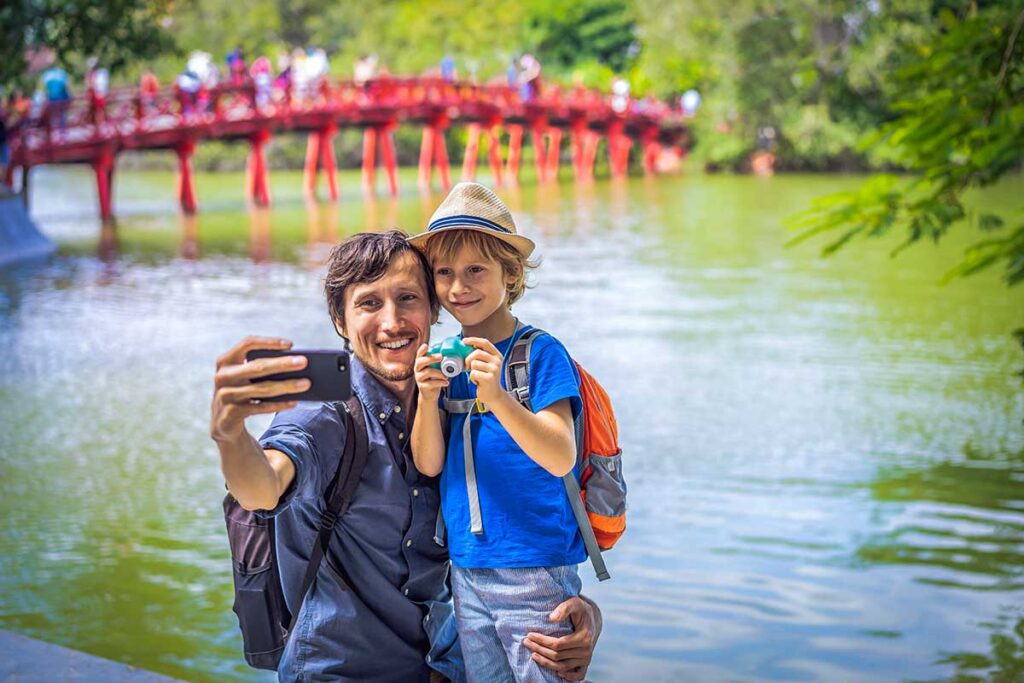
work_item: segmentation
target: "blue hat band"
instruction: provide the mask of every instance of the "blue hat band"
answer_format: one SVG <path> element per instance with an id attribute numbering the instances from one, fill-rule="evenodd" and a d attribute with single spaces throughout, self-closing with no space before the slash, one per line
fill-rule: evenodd
<path id="1" fill-rule="evenodd" d="M 466 227 L 470 226 L 486 228 L 496 230 L 508 234 L 514 234 L 512 231 L 490 220 L 478 216 L 464 215 L 457 215 L 438 219 L 429 224 L 427 230 L 428 232 L 454 226 L 462 226 Z"/>

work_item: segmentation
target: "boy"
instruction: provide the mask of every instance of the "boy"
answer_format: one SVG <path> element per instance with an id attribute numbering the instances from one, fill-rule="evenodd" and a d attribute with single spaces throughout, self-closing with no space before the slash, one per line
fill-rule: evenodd
<path id="1" fill-rule="evenodd" d="M 575 468 L 576 458 L 573 418 L 581 409 L 578 372 L 564 347 L 550 335 L 541 335 L 533 342 L 530 361 L 530 411 L 507 393 L 502 383 L 504 362 L 516 339 L 528 329 L 513 316 L 510 306 L 523 295 L 533 241 L 518 234 L 509 210 L 493 192 L 475 183 L 459 183 L 435 212 L 426 232 L 409 239 L 424 252 L 431 268 L 439 301 L 462 325 L 463 342 L 475 349 L 466 359 L 467 372 L 448 380 L 432 364 L 440 360 L 420 345 L 414 371 L 419 393 L 411 443 L 415 465 L 426 476 L 441 474 L 442 510 L 447 525 L 457 623 L 470 681 L 559 681 L 557 675 L 537 665 L 522 643 L 525 634 L 559 603 L 581 591 L 576 565 L 587 556 L 561 477 Z M 468 414 L 453 412 L 448 418 L 448 443 L 444 440 L 439 401 L 476 401 Z M 553 623 L 549 635 L 565 635 L 571 628 Z"/>

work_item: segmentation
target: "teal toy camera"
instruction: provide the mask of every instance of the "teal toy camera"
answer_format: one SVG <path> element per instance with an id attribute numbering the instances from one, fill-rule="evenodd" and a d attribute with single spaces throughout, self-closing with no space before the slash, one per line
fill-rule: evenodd
<path id="1" fill-rule="evenodd" d="M 474 351 L 473 347 L 466 344 L 458 337 L 452 336 L 434 344 L 428 349 L 428 353 L 432 355 L 438 354 L 442 355 L 441 361 L 432 365 L 431 367 L 439 367 L 445 377 L 452 378 L 465 371 L 465 358 Z"/>

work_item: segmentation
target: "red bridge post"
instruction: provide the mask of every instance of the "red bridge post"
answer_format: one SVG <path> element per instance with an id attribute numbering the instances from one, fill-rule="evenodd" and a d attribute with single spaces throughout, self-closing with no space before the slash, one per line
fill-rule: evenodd
<path id="1" fill-rule="evenodd" d="M 519 178 L 519 170 L 521 159 L 522 142 L 524 130 L 522 125 L 514 124 L 509 126 L 509 133 L 508 154 L 506 164 L 506 176 L 510 185 L 517 185 Z"/>
<path id="2" fill-rule="evenodd" d="M 364 195 L 368 196 L 372 196 L 376 194 L 376 167 L 377 163 L 376 154 L 376 143 L 378 132 L 376 127 L 370 126 L 364 129 L 363 142 L 362 169 L 362 183 Z"/>
<path id="3" fill-rule="evenodd" d="M 442 190 L 448 190 L 451 185 L 449 163 L 444 132 L 448 122 L 446 117 L 440 116 L 432 120 L 424 128 L 419 161 L 419 185 L 422 192 L 430 192 L 432 184 L 432 171 L 434 166 L 438 167 L 441 177 Z"/>
<path id="4" fill-rule="evenodd" d="M 547 182 L 546 163 L 547 155 L 544 138 L 544 133 L 547 126 L 546 121 L 537 118 L 531 125 L 531 133 L 534 150 L 535 164 L 538 182 L 542 184 Z"/>
<path id="5" fill-rule="evenodd" d="M 618 120 L 609 125 L 608 134 L 609 160 L 612 176 L 618 178 L 626 176 L 628 169 L 628 157 L 632 141 L 624 132 L 624 121 Z"/>
<path id="6" fill-rule="evenodd" d="M 545 162 L 547 180 L 551 182 L 557 182 L 560 162 L 560 152 L 562 136 L 562 130 L 554 127 L 548 127 L 548 144 Z"/>
<path id="7" fill-rule="evenodd" d="M 257 206 L 264 207 L 269 206 L 270 202 L 268 171 L 265 158 L 264 147 L 270 136 L 269 130 L 262 130 L 250 136 L 251 151 L 248 168 L 250 197 Z"/>
<path id="8" fill-rule="evenodd" d="M 321 131 L 321 163 L 327 178 L 328 192 L 329 196 L 332 201 L 337 201 L 339 196 L 338 189 L 335 157 L 333 141 L 337 131 L 337 126 L 332 122 Z"/>
<path id="9" fill-rule="evenodd" d="M 658 140 L 658 129 L 653 126 L 645 128 L 641 136 L 643 155 L 644 173 L 649 176 L 657 173 L 657 160 L 661 152 L 661 146 Z"/>
<path id="10" fill-rule="evenodd" d="M 112 190 L 114 167 L 114 151 L 109 147 L 103 147 L 96 158 L 91 162 L 96 176 L 101 221 L 108 222 L 113 217 L 112 204 Z"/>
<path id="11" fill-rule="evenodd" d="M 464 153 L 461 178 L 462 181 L 475 181 L 476 177 L 476 170 L 479 151 L 479 143 L 481 132 L 481 125 L 475 122 L 468 125 L 468 138 Z"/>
<path id="12" fill-rule="evenodd" d="M 493 177 L 493 183 L 496 188 L 503 186 L 501 153 L 500 132 L 499 122 L 493 121 L 489 124 L 488 133 L 488 153 L 489 161 Z"/>
<path id="13" fill-rule="evenodd" d="M 321 155 L 321 137 L 318 131 L 309 133 L 307 145 L 307 150 L 304 167 L 304 182 L 303 180 L 304 193 L 307 198 L 316 198 L 317 179 L 319 162 Z"/>
<path id="14" fill-rule="evenodd" d="M 392 196 L 398 196 L 397 165 L 394 143 L 393 132 L 398 123 L 390 122 L 379 128 L 380 145 L 382 160 L 388 177 L 389 187 Z"/>
<path id="15" fill-rule="evenodd" d="M 179 160 L 179 171 L 178 194 L 182 211 L 187 215 L 194 214 L 197 210 L 197 204 L 191 159 L 195 148 L 195 142 L 189 138 L 178 144 L 175 149 Z"/>

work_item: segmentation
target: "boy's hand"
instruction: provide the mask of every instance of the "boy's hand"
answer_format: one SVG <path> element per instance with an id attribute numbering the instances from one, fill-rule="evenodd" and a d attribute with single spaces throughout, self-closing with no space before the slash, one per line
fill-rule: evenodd
<path id="1" fill-rule="evenodd" d="M 422 344 L 418 349 L 414 367 L 414 375 L 421 400 L 436 406 L 441 390 L 448 386 L 449 381 L 442 373 L 440 368 L 429 367 L 433 364 L 439 362 L 441 358 L 440 354 L 427 355 L 428 345 Z"/>
<path id="2" fill-rule="evenodd" d="M 502 366 L 503 358 L 491 342 L 483 338 L 470 337 L 462 339 L 464 343 L 476 349 L 466 357 L 466 365 L 469 370 L 469 379 L 477 386 L 477 398 L 485 404 L 499 401 L 506 395 L 501 385 Z"/>

